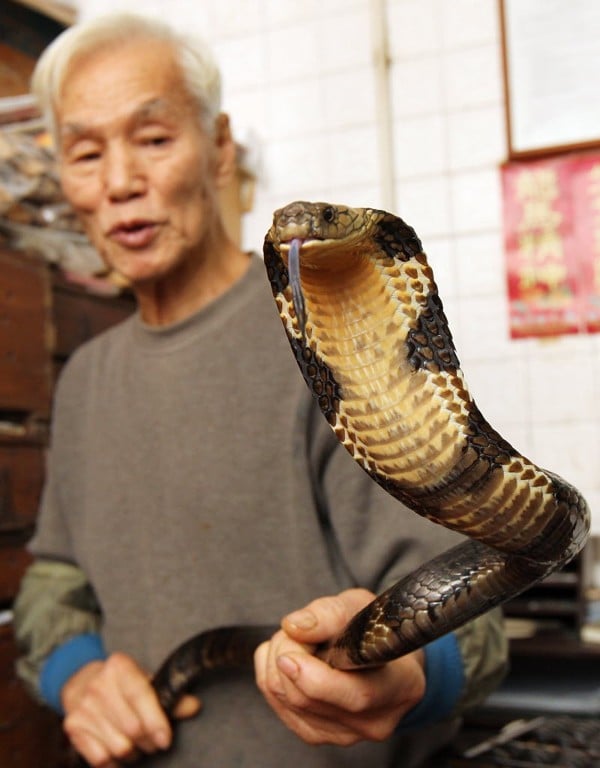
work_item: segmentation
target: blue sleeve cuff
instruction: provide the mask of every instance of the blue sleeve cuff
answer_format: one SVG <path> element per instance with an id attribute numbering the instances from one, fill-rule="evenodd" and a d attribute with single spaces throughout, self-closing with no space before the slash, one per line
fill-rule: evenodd
<path id="1" fill-rule="evenodd" d="M 87 663 L 98 660 L 104 660 L 107 656 L 100 634 L 91 633 L 77 635 L 55 648 L 46 659 L 43 665 L 40 676 L 40 692 L 45 702 L 59 714 L 64 715 L 61 700 L 62 687 L 70 677 Z"/>
<path id="2" fill-rule="evenodd" d="M 458 641 L 454 633 L 449 633 L 428 644 L 423 649 L 425 653 L 426 689 L 423 699 L 404 717 L 399 725 L 399 730 L 412 729 L 440 721 L 451 714 L 463 690 L 465 683 L 464 667 Z"/>

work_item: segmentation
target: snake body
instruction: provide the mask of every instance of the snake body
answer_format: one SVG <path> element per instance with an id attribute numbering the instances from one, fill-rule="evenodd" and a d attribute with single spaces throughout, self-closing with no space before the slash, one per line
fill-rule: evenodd
<path id="1" fill-rule="evenodd" d="M 567 482 L 521 455 L 488 424 L 468 392 L 432 272 L 415 231 L 401 219 L 384 211 L 297 201 L 276 212 L 264 245 L 265 264 L 277 307 L 298 365 L 335 435 L 357 462 L 383 488 L 415 512 L 469 538 L 418 569 L 386 591 L 352 619 L 341 635 L 317 653 L 334 667 L 346 669 L 380 664 L 414 650 L 516 595 L 571 560 L 582 548 L 589 532 L 589 509 L 582 495 Z M 186 653 L 176 651 L 154 680 L 158 690 L 174 690 L 172 670 L 178 668 L 178 684 L 184 688 L 186 675 L 195 680 L 204 667 L 251 659 L 252 649 L 272 631 L 262 627 L 248 643 L 240 640 L 247 630 L 225 630 L 217 643 L 209 632 L 188 640 Z M 233 641 L 234 652 L 220 651 Z"/>

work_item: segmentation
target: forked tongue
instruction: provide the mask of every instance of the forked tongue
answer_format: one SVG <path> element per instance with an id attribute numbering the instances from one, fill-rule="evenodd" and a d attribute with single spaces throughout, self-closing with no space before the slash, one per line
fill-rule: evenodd
<path id="1" fill-rule="evenodd" d="M 306 313 L 304 298 L 301 285 L 300 270 L 300 259 L 301 239 L 295 238 L 291 241 L 288 259 L 288 271 L 294 308 L 303 337 L 305 335 Z"/>

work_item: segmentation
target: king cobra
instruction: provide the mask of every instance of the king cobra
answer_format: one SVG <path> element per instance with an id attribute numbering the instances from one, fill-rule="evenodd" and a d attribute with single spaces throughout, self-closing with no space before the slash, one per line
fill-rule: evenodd
<path id="1" fill-rule="evenodd" d="M 351 620 L 342 634 L 316 652 L 335 668 L 350 669 L 379 665 L 422 646 L 522 592 L 571 560 L 582 549 L 589 531 L 589 509 L 581 494 L 556 474 L 540 468 L 516 451 L 484 418 L 467 390 L 432 271 L 415 231 L 400 218 L 381 210 L 337 206 L 325 203 L 295 202 L 276 212 L 264 245 L 264 258 L 275 301 L 295 358 L 325 417 L 337 437 L 360 466 L 389 493 L 418 514 L 467 536 L 461 543 L 428 562 L 380 595 Z M 267 627 L 229 627 L 203 633 L 184 643 L 167 659 L 153 680 L 164 708 L 170 713 L 181 692 L 196 682 L 206 669 L 250 663 L 255 647 L 275 630 Z"/>

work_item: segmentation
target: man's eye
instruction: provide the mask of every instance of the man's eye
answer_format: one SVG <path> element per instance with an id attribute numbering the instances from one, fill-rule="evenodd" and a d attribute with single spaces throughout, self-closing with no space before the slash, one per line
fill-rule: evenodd
<path id="1" fill-rule="evenodd" d="M 74 161 L 80 163 L 88 163 L 97 160 L 100 156 L 100 152 L 85 152 L 75 156 Z"/>
<path id="2" fill-rule="evenodd" d="M 101 155 L 100 149 L 89 147 L 90 148 L 83 147 L 75 147 L 68 151 L 67 150 L 66 157 L 68 162 L 78 164 L 86 164 L 98 160 Z"/>
<path id="3" fill-rule="evenodd" d="M 156 134 L 154 135 L 149 135 L 141 137 L 141 142 L 146 146 L 162 146 L 170 142 L 170 136 L 163 134 Z"/>

